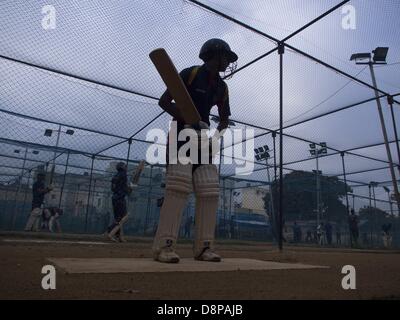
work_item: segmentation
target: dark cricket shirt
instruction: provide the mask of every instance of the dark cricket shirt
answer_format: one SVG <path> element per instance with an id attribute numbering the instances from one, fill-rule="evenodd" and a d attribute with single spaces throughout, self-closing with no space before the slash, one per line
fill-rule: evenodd
<path id="1" fill-rule="evenodd" d="M 123 200 L 128 193 L 128 187 L 127 183 L 128 181 L 126 172 L 122 171 L 119 171 L 112 179 L 112 184 L 111 188 L 113 193 L 112 198 L 114 200 Z"/>
<path id="2" fill-rule="evenodd" d="M 45 191 L 45 185 L 43 181 L 37 181 L 33 184 L 32 193 L 33 197 L 32 202 L 32 210 L 35 208 L 40 208 L 44 201 Z"/>
<path id="3" fill-rule="evenodd" d="M 202 121 L 210 125 L 210 113 L 213 106 L 218 106 L 218 113 L 221 121 L 227 120 L 231 114 L 230 110 L 228 88 L 226 84 L 218 74 L 214 77 L 211 76 L 205 65 L 199 66 L 193 66 L 185 69 L 180 72 L 180 76 L 185 84 L 194 104 L 200 115 Z M 178 136 L 180 131 L 184 129 L 184 123 L 178 121 L 177 126 Z M 178 150 L 187 141 L 177 141 Z M 194 68 L 198 69 L 190 84 L 189 84 Z M 169 159 L 169 153 L 167 148 L 167 164 Z M 199 160 L 201 156 L 199 153 Z"/>

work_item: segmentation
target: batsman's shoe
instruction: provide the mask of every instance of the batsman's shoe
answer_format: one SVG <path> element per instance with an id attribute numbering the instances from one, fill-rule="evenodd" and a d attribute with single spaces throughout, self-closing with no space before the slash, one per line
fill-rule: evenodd
<path id="1" fill-rule="evenodd" d="M 209 248 L 205 248 L 200 255 L 195 256 L 195 260 L 211 262 L 220 262 L 221 260 L 221 256 L 220 256 L 213 251 L 213 250 Z"/>
<path id="2" fill-rule="evenodd" d="M 113 242 L 118 242 L 118 239 L 117 239 L 112 235 L 107 232 L 104 233 L 104 234 L 107 239 Z"/>
<path id="3" fill-rule="evenodd" d="M 180 260 L 180 258 L 176 253 L 172 247 L 173 246 L 168 245 L 164 247 L 163 247 L 159 250 L 154 251 L 154 260 L 165 263 L 178 263 Z"/>

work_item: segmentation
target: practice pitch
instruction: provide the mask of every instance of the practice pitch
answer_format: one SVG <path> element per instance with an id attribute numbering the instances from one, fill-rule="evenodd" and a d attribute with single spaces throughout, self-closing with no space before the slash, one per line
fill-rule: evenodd
<path id="1" fill-rule="evenodd" d="M 230 271 L 267 270 L 313 269 L 327 269 L 330 267 L 324 266 L 311 265 L 296 263 L 284 263 L 251 259 L 231 258 L 224 259 L 218 263 L 198 261 L 191 258 L 185 258 L 176 264 L 169 264 L 157 262 L 149 258 L 48 258 L 47 260 L 53 263 L 67 273 L 127 273 L 160 272 L 207 272 Z"/>

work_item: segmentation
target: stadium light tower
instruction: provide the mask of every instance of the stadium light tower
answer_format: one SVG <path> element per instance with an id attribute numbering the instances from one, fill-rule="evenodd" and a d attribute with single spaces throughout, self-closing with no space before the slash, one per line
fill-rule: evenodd
<path id="1" fill-rule="evenodd" d="M 267 172 L 267 176 L 269 185 L 270 203 L 270 207 L 271 213 L 274 218 L 274 224 L 276 220 L 275 218 L 273 200 L 271 184 L 271 179 L 269 169 L 268 159 L 270 158 L 270 150 L 268 146 L 269 145 L 264 145 L 264 146 L 257 148 L 254 149 L 255 155 L 255 159 L 258 161 L 266 160 Z"/>
<path id="2" fill-rule="evenodd" d="M 60 135 L 62 133 L 64 133 L 71 136 L 75 133 L 75 131 L 71 129 L 67 129 L 66 131 L 62 131 L 61 129 L 61 125 L 60 124 L 57 131 L 57 135 L 56 148 L 57 149 L 59 145 Z M 52 184 L 53 180 L 54 173 L 55 169 L 55 160 L 57 156 L 57 155 L 56 151 L 54 151 L 53 158 L 52 170 L 50 176 L 50 184 Z M 52 129 L 45 129 L 44 136 L 51 137 L 53 133 L 54 130 Z"/>
<path id="3" fill-rule="evenodd" d="M 309 148 L 310 155 L 316 158 L 316 170 L 312 171 L 315 172 L 316 176 L 317 206 L 316 210 L 317 214 L 317 227 L 320 223 L 321 206 L 320 191 L 320 180 L 319 176 L 323 173 L 319 169 L 319 163 L 318 159 L 320 154 L 327 154 L 327 147 L 326 142 L 323 142 L 319 143 L 319 149 L 317 145 L 318 144 L 313 143 L 309 144 L 310 150 Z"/>
<path id="4" fill-rule="evenodd" d="M 394 217 L 393 210 L 392 202 L 391 200 L 390 193 L 390 189 L 388 187 L 384 186 L 383 187 L 383 188 L 388 195 L 388 199 L 390 206 L 390 208 L 391 216 Z"/>
<path id="5" fill-rule="evenodd" d="M 373 84 L 376 98 L 379 115 L 385 145 L 390 168 L 390 170 L 393 186 L 396 199 L 399 210 L 400 210 L 400 199 L 392 157 L 390 147 L 389 145 L 387 132 L 378 91 L 377 90 L 377 84 L 375 75 L 374 70 L 374 65 L 386 65 L 386 58 L 388 53 L 389 47 L 378 47 L 371 53 L 356 53 L 351 56 L 350 61 L 354 61 L 358 65 L 368 65 L 369 67 Z"/>

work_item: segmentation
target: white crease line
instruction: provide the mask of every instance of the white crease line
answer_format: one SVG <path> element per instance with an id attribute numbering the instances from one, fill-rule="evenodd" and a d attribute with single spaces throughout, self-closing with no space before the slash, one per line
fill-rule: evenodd
<path id="1" fill-rule="evenodd" d="M 100 242 L 80 241 L 72 241 L 46 240 L 22 239 L 4 239 L 1 241 L 6 242 L 16 242 L 35 243 L 47 243 L 66 244 L 76 244 L 95 245 L 108 245 L 111 243 Z"/>

